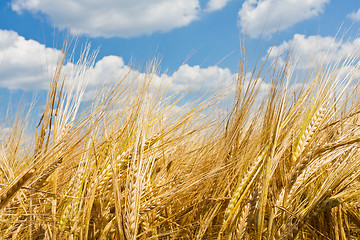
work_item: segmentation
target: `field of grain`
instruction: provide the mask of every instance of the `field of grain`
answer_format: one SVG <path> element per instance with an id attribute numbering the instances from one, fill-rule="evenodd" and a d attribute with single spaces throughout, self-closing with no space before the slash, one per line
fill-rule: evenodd
<path id="1" fill-rule="evenodd" d="M 14 121 L 10 135 L 0 144 L 0 239 L 273 239 L 360 239 L 360 118 L 360 110 L 357 71 L 358 61 L 356 57 L 325 65 L 295 83 L 288 66 L 279 67 L 275 64 L 265 70 L 260 63 L 248 80 L 244 55 L 239 68 L 233 102 L 229 112 L 214 117 L 220 96 L 216 94 L 184 108 L 177 105 L 184 93 L 172 95 L 160 88 L 155 89 L 151 83 L 155 69 L 150 68 L 144 79 L 119 80 L 115 86 L 103 88 L 87 108 L 78 111 L 83 91 L 75 87 L 69 92 L 66 76 L 61 75 L 63 61 L 53 74 L 46 104 L 38 125 L 29 126 L 35 133 L 30 142 L 24 135 L 25 116 Z M 261 88 L 261 75 L 266 73 L 270 86 L 265 93 Z M 341 70 L 350 65 L 355 66 L 345 74 Z"/>

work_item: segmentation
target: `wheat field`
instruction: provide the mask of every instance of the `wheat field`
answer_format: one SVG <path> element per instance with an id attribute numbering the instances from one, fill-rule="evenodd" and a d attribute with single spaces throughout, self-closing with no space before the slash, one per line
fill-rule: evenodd
<path id="1" fill-rule="evenodd" d="M 62 74 L 65 59 L 61 59 L 53 74 L 46 104 L 38 125 L 27 125 L 35 132 L 30 141 L 24 134 L 26 116 L 13 122 L 10 135 L 0 144 L 0 239 L 274 239 L 360 239 L 360 118 L 360 103 L 356 67 L 344 75 L 340 70 L 347 66 L 358 66 L 358 58 L 354 56 L 341 61 L 320 66 L 312 73 L 294 83 L 290 66 L 271 65 L 267 70 L 264 62 L 253 70 L 250 79 L 246 77 L 246 57 L 242 56 L 230 110 L 216 117 L 215 109 L 221 97 L 215 94 L 184 108 L 177 104 L 187 93 L 169 94 L 162 88 L 153 88 L 152 81 L 157 67 L 150 67 L 143 80 L 120 78 L 115 85 L 101 89 L 86 109 L 79 110 L 84 89 L 67 87 L 67 77 Z M 271 86 L 264 92 L 261 88 L 262 74 L 266 74 Z M 85 57 L 81 65 L 86 67 L 91 59 Z M 78 67 L 80 77 L 85 68 Z"/>

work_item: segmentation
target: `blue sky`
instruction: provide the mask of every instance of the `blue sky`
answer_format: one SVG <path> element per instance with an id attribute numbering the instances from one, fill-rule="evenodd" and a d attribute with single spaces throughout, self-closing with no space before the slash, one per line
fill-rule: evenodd
<path id="1" fill-rule="evenodd" d="M 10 98 L 13 103 L 18 102 L 24 91 L 30 93 L 46 89 L 49 84 L 49 73 L 56 62 L 65 35 L 69 32 L 79 37 L 75 58 L 79 55 L 80 49 L 86 42 L 90 42 L 93 50 L 100 49 L 94 64 L 90 70 L 89 85 L 93 87 L 100 86 L 107 79 L 119 77 L 131 67 L 135 65 L 136 73 L 141 74 L 145 71 L 146 64 L 155 57 L 161 57 L 159 78 L 170 83 L 170 92 L 189 87 L 194 79 L 203 83 L 196 89 L 199 93 L 213 89 L 219 89 L 222 85 L 233 81 L 239 63 L 240 51 L 240 44 L 246 32 L 247 47 L 249 54 L 249 71 L 260 54 L 261 49 L 265 50 L 262 56 L 266 53 L 276 37 L 275 47 L 271 59 L 292 47 L 299 58 L 297 69 L 308 69 L 329 51 L 328 60 L 354 52 L 360 47 L 359 29 L 360 25 L 360 0 L 354 0 L 150 0 L 138 0 L 134 1 L 124 0 L 2 0 L 0 4 L 0 99 L 2 106 L 9 105 Z M 347 32 L 342 43 L 340 39 L 344 32 Z M 69 69 L 75 65 L 68 63 Z M 341 25 L 340 33 L 336 36 Z"/>

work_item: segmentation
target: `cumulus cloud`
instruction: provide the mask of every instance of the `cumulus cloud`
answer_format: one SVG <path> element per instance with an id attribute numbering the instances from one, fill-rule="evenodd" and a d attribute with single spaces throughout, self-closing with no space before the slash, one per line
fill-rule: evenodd
<path id="1" fill-rule="evenodd" d="M 205 68 L 201 68 L 199 65 L 191 66 L 184 64 L 177 69 L 174 73 L 170 74 L 163 73 L 152 76 L 152 85 L 156 87 L 164 86 L 171 92 L 175 92 L 191 89 L 193 93 L 198 93 L 213 92 L 222 88 L 229 87 L 235 82 L 235 75 L 227 68 L 221 68 L 217 66 L 212 66 Z M 89 86 L 95 88 L 107 82 L 111 82 L 120 81 L 126 78 L 126 82 L 130 82 L 134 80 L 141 81 L 148 77 L 146 73 L 135 70 L 124 64 L 123 58 L 116 56 L 106 56 L 98 61 L 93 68 L 89 69 Z"/>
<path id="2" fill-rule="evenodd" d="M 131 68 L 125 65 L 123 60 L 121 57 L 115 56 L 109 55 L 111 56 L 106 56 L 99 60 L 93 67 L 88 70 L 89 72 L 89 79 L 88 84 L 91 86 L 97 86 L 102 85 L 110 81 L 116 81 L 123 78 L 124 77 L 131 71 Z"/>
<path id="3" fill-rule="evenodd" d="M 52 48 L 48 48 L 38 42 L 31 40 L 27 40 L 13 31 L 0 30 L 0 87 L 12 89 L 17 89 L 19 88 L 32 90 L 33 89 L 46 89 L 49 85 L 49 76 L 47 71 L 56 66 L 57 61 L 62 55 L 61 51 Z"/>
<path id="4" fill-rule="evenodd" d="M 284 54 L 288 51 L 292 51 L 293 61 L 296 65 L 295 67 L 299 69 L 307 69 L 322 65 L 323 64 L 329 64 L 348 59 L 348 60 L 352 59 L 356 60 L 359 56 L 360 46 L 360 37 L 350 41 L 343 42 L 333 37 L 315 35 L 311 36 L 307 36 L 299 34 L 295 34 L 292 40 L 282 42 L 279 46 L 275 46 L 270 50 L 269 48 L 269 57 L 274 60 L 278 59 L 278 64 L 283 65 L 285 61 L 285 58 Z"/>
<path id="5" fill-rule="evenodd" d="M 247 33 L 251 37 L 258 37 L 262 34 L 265 35 L 269 35 L 277 31 L 284 30 L 296 24 L 297 23 L 315 16 L 323 12 L 326 3 L 330 2 L 330 0 L 305 0 L 307 1 L 299 0 L 246 0 L 242 6 L 238 13 L 239 20 L 238 22 L 243 33 Z"/>
<path id="6" fill-rule="evenodd" d="M 354 21 L 360 21 L 360 9 L 358 9 L 355 13 L 355 11 L 351 13 L 348 15 L 346 16 L 348 17 Z"/>
<path id="7" fill-rule="evenodd" d="M 11 89 L 18 89 L 31 90 L 48 89 L 49 83 L 58 61 L 63 55 L 59 50 L 46 47 L 42 44 L 33 40 L 27 40 L 13 31 L 0 30 L 0 87 Z M 181 66 L 173 74 L 154 74 L 152 82 L 154 86 L 166 85 L 171 92 L 176 92 L 180 90 L 185 90 L 191 87 L 193 91 L 201 92 L 214 91 L 231 84 L 234 80 L 235 76 L 229 69 L 216 66 L 212 66 L 204 68 L 197 65 L 191 66 L 186 64 Z M 121 57 L 109 55 L 102 58 L 94 64 L 85 65 L 68 62 L 64 66 L 63 70 L 69 81 L 69 87 L 84 86 L 77 82 L 85 78 L 86 83 L 89 87 L 94 89 L 105 84 L 121 80 L 126 77 L 130 81 L 135 80 L 140 81 L 146 77 L 146 73 L 132 69 L 130 66 L 126 65 Z"/>
<path id="8" fill-rule="evenodd" d="M 55 26 L 63 29 L 70 27 L 70 32 L 78 34 L 86 34 L 92 37 L 100 37 L 98 36 L 111 37 L 115 36 L 122 37 L 131 37 L 149 34 L 156 32 L 162 32 L 185 26 L 197 19 L 200 8 L 199 0 L 180 0 L 176 1 L 160 0 L 151 0 L 153 1 L 143 0 L 132 1 L 124 0 L 106 0 L 100 1 L 78 0 L 44 0 L 40 1 L 36 0 L 12 0 L 12 9 L 20 14 L 23 11 L 40 12 L 46 15 Z"/>
<path id="9" fill-rule="evenodd" d="M 220 10 L 225 7 L 227 3 L 231 1 L 232 0 L 209 0 L 206 7 L 206 11 L 210 12 Z"/>
<path id="10" fill-rule="evenodd" d="M 202 68 L 198 65 L 193 66 L 185 65 L 180 66 L 178 70 L 169 77 L 171 82 L 171 87 L 173 91 L 180 90 L 185 90 L 191 87 L 195 91 L 202 91 L 202 92 L 219 90 L 220 88 L 228 86 L 232 84 L 234 80 L 235 76 L 228 68 L 221 68 L 217 66 L 211 66 L 207 68 Z"/>

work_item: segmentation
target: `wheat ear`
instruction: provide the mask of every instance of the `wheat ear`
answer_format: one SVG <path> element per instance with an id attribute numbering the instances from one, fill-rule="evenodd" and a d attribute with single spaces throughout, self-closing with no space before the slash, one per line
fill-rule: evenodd
<path id="1" fill-rule="evenodd" d="M 241 180 L 239 185 L 234 192 L 234 193 L 225 211 L 224 220 L 225 221 L 229 218 L 235 207 L 241 196 L 241 195 L 262 165 L 263 161 L 262 162 L 262 158 L 259 158 L 257 162 L 253 165 L 252 165 L 244 176 L 245 177 Z"/>
<path id="2" fill-rule="evenodd" d="M 259 174 L 264 162 L 265 153 L 263 153 L 257 160 L 248 170 L 244 176 L 241 180 L 240 183 L 234 192 L 234 193 L 225 211 L 224 220 L 225 223 L 233 213 L 241 197 L 244 197 L 244 191 L 248 190 L 250 186 L 249 186 Z"/>
<path id="3" fill-rule="evenodd" d="M 140 199 L 142 191 L 142 179 L 141 174 L 142 168 L 143 152 L 145 140 L 144 138 L 139 136 L 136 140 L 134 148 L 134 154 L 132 157 L 131 165 L 128 167 L 128 171 L 127 182 L 128 188 L 126 194 L 125 212 L 126 216 L 125 225 L 126 226 L 125 231 L 126 237 L 129 239 L 136 239 L 137 234 L 138 230 L 138 226 L 140 217 L 139 215 L 140 205 Z"/>
<path id="4" fill-rule="evenodd" d="M 26 171 L 21 174 L 20 174 L 7 186 L 3 189 L 1 190 L 0 195 L 0 209 L 4 208 L 6 205 L 14 196 L 23 185 L 33 176 L 35 172 L 35 168 L 34 167 L 29 170 Z"/>
<path id="5" fill-rule="evenodd" d="M 136 210 L 137 210 L 136 204 L 138 195 L 137 192 L 136 186 L 139 184 L 136 182 L 140 180 L 137 177 L 138 168 L 137 168 L 134 163 L 130 170 L 129 175 L 130 181 L 128 185 L 128 192 L 126 204 L 125 203 L 126 209 L 126 217 L 125 226 L 126 224 L 125 232 L 128 239 L 135 239 L 136 235 L 136 228 L 137 216 L 138 214 Z"/>
<path id="6" fill-rule="evenodd" d="M 201 223 L 201 226 L 196 236 L 196 240 L 201 240 L 209 227 L 211 223 L 215 217 L 221 206 L 222 205 L 220 201 L 218 204 L 205 214 L 204 219 Z"/>
<path id="7" fill-rule="evenodd" d="M 39 189 L 41 188 L 43 184 L 46 180 L 57 168 L 62 163 L 63 159 L 60 157 L 59 159 L 48 166 L 41 176 L 34 181 L 30 186 L 31 187 L 35 189 Z"/>
<path id="8" fill-rule="evenodd" d="M 248 225 L 248 217 L 250 213 L 250 202 L 244 206 L 244 210 L 243 210 L 241 215 L 239 219 L 238 220 L 237 225 L 235 231 L 236 239 L 245 239 L 245 236 Z"/>
<path id="9" fill-rule="evenodd" d="M 107 166 L 102 172 L 98 178 L 99 179 L 101 179 L 98 184 L 96 188 L 97 193 L 99 193 L 106 185 L 107 187 L 105 190 L 105 195 L 106 197 L 109 193 L 110 188 L 111 189 L 113 173 L 111 170 L 111 164 L 108 164 Z M 132 158 L 131 149 L 128 149 L 119 155 L 116 159 L 117 160 L 116 169 L 125 170 L 128 166 L 131 159 Z M 145 151 L 149 149 L 157 140 L 159 136 L 159 134 L 155 134 L 152 138 L 146 140 L 144 144 L 143 151 Z M 138 153 L 136 154 L 139 154 L 139 150 Z"/>
<path id="10" fill-rule="evenodd" d="M 312 117 L 310 122 L 301 136 L 296 148 L 292 156 L 292 163 L 296 162 L 304 150 L 307 146 L 310 140 L 320 125 L 324 118 L 326 113 L 326 108 L 322 105 L 316 112 L 314 116 Z"/>
<path id="11" fill-rule="evenodd" d="M 228 227 L 230 223 L 234 220 L 234 216 L 238 213 L 238 209 L 242 201 L 243 201 L 249 190 L 253 185 L 255 181 L 259 176 L 261 172 L 264 161 L 265 154 L 268 149 L 267 147 L 264 152 L 257 160 L 253 166 L 249 169 L 240 182 L 239 186 L 236 189 L 233 196 L 230 201 L 228 206 L 225 211 L 223 223 L 218 235 L 218 239 L 221 239 L 225 231 Z"/>
<path id="12" fill-rule="evenodd" d="M 102 172 L 99 176 L 98 179 L 100 179 L 100 180 L 96 188 L 97 193 L 99 193 L 105 186 L 110 185 L 110 188 L 112 183 L 113 172 L 111 169 L 111 164 L 108 164 L 107 166 Z M 130 151 L 125 151 L 117 157 L 117 160 L 116 169 L 126 169 L 131 159 L 131 154 L 128 152 Z"/>

